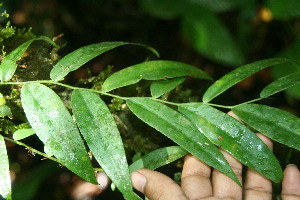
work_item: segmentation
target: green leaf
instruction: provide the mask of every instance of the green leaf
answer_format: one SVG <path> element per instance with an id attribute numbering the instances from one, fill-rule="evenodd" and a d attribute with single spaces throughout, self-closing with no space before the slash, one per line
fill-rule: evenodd
<path id="1" fill-rule="evenodd" d="M 157 98 L 166 93 L 172 90 L 182 83 L 184 82 L 185 78 L 183 77 L 178 77 L 180 78 L 167 79 L 163 80 L 159 80 L 152 83 L 150 87 L 152 97 Z"/>
<path id="2" fill-rule="evenodd" d="M 294 60 L 297 62 L 288 63 L 284 63 L 271 68 L 271 72 L 274 79 L 277 79 L 290 74 L 292 73 L 296 73 L 300 71 L 300 67 L 298 63 L 300 63 L 300 35 L 299 35 L 288 49 L 278 55 L 278 57 L 288 58 L 289 59 Z M 288 96 L 288 98 L 292 99 L 296 99 L 300 100 L 300 83 L 289 88 L 284 91 Z"/>
<path id="3" fill-rule="evenodd" d="M 11 109 L 6 105 L 0 105 L 0 117 L 4 118 L 2 117 L 9 116 L 7 117 L 12 118 L 13 117 L 11 111 Z"/>
<path id="4" fill-rule="evenodd" d="M 11 200 L 11 183 L 9 169 L 9 163 L 6 148 L 5 142 L 3 136 L 0 135 L 0 161 L 1 159 L 0 166 L 0 198 L 1 196 L 7 200 Z"/>
<path id="5" fill-rule="evenodd" d="M 88 181 L 96 184 L 97 183 L 92 166 L 79 132 L 70 114 L 59 97 L 49 88 L 40 84 L 34 83 L 32 84 L 24 85 L 21 91 L 21 100 L 27 118 L 31 126 L 35 131 L 40 140 L 47 146 L 59 161 L 76 174 Z"/>
<path id="6" fill-rule="evenodd" d="M 172 140 L 192 154 L 197 157 L 204 162 L 227 175 L 238 183 L 239 181 L 232 170 L 230 166 L 226 160 L 223 155 L 216 146 L 194 127 L 192 123 L 181 114 L 166 106 L 156 101 L 149 98 L 128 98 L 127 103 L 130 110 L 139 118 L 143 121 L 151 126 Z"/>
<path id="7" fill-rule="evenodd" d="M 194 5 L 199 5 L 202 7 L 208 8 L 210 10 L 214 12 L 222 12 L 231 10 L 244 3 L 245 3 L 244 1 L 236 0 L 186 0 L 196 4 Z"/>
<path id="8" fill-rule="evenodd" d="M 136 45 L 144 47 L 151 51 L 156 55 L 159 56 L 156 50 L 150 47 L 145 46 L 140 44 L 123 42 L 103 42 L 101 43 L 93 44 L 86 46 L 80 48 L 72 52 L 65 56 L 61 59 L 59 61 L 53 68 L 50 73 L 50 78 L 55 81 L 58 81 L 63 79 L 68 73 L 77 69 L 92 59 L 110 50 L 120 46 L 127 45 Z"/>
<path id="9" fill-rule="evenodd" d="M 33 39 L 28 41 L 24 43 L 11 52 L 11 53 L 4 57 L 0 65 L 0 81 L 2 82 L 10 80 L 14 74 L 16 70 L 18 65 L 15 63 L 19 60 L 20 60 L 28 48 L 34 41 L 39 40 L 43 40 L 51 44 L 52 45 L 57 46 L 52 40 L 47 37 L 43 36 Z"/>
<path id="10" fill-rule="evenodd" d="M 270 0 L 266 1 L 268 2 L 267 6 L 270 8 L 272 15 L 275 19 L 280 19 L 285 20 L 298 17 L 300 16 L 300 1 L 298 0 Z"/>
<path id="11" fill-rule="evenodd" d="M 172 19 L 179 16 L 183 11 L 186 6 L 186 2 L 184 2 L 181 0 L 139 0 L 138 2 L 140 7 L 145 11 L 155 17 L 161 18 L 164 19 Z"/>
<path id="12" fill-rule="evenodd" d="M 19 129 L 15 132 L 14 132 L 13 136 L 14 140 L 21 140 L 35 134 L 35 131 L 31 128 L 27 128 L 29 129 Z"/>
<path id="13" fill-rule="evenodd" d="M 280 182 L 283 176 L 283 174 L 279 163 L 269 148 L 256 135 L 240 122 L 227 114 L 207 105 L 200 103 L 181 105 L 178 109 L 189 118 L 193 122 L 200 132 L 204 134 L 208 138 L 215 144 L 229 153 L 242 163 L 275 182 Z"/>
<path id="14" fill-rule="evenodd" d="M 240 67 L 230 72 L 218 80 L 212 85 L 208 88 L 203 97 L 203 102 L 208 102 L 228 89 L 237 83 L 241 81 L 255 73 L 265 68 L 270 66 L 288 62 L 291 62 L 291 60 L 282 58 L 274 58 L 272 59 L 267 59 L 251 63 Z"/>
<path id="15" fill-rule="evenodd" d="M 299 83 L 300 83 L 300 72 L 296 73 L 293 73 L 286 76 L 280 78 L 270 84 L 261 91 L 260 96 L 260 97 L 264 98 L 272 95 L 286 89 L 295 85 Z"/>
<path id="16" fill-rule="evenodd" d="M 194 5 L 193 7 L 189 9 L 184 16 L 182 22 L 182 31 L 184 35 L 195 49 L 200 53 L 211 60 L 216 61 L 222 64 L 233 66 L 237 66 L 243 64 L 245 59 L 240 48 L 237 43 L 230 34 L 226 27 L 222 24 L 216 15 L 210 11 L 198 5 Z"/>
<path id="17" fill-rule="evenodd" d="M 166 147 L 155 150 L 147 154 L 141 158 L 137 160 L 129 166 L 129 171 L 132 172 L 139 169 L 144 168 L 151 169 L 149 170 L 154 170 L 160 167 L 170 163 L 182 157 L 188 153 L 186 150 L 179 146 L 169 146 L 171 147 Z"/>
<path id="18" fill-rule="evenodd" d="M 115 122 L 105 103 L 101 100 L 99 96 L 92 92 L 85 90 L 74 90 L 72 94 L 72 104 L 73 114 L 81 132 L 94 156 L 104 170 L 107 175 L 123 194 L 127 199 L 138 199 L 134 193 L 132 187 L 125 154 L 124 146 Z"/>
<path id="19" fill-rule="evenodd" d="M 282 110 L 267 106 L 263 105 L 251 104 L 245 104 L 233 108 L 232 111 L 243 121 L 248 125 L 252 127 L 263 134 L 280 143 L 284 144 L 288 146 L 296 149 L 300 151 L 300 118 L 297 117 L 289 113 Z"/>
<path id="20" fill-rule="evenodd" d="M 212 80 L 206 73 L 199 69 L 193 66 L 184 63 L 172 61 L 167 61 L 159 60 L 157 61 L 151 61 L 142 63 L 132 66 L 126 68 L 113 74 L 104 81 L 102 88 L 103 91 L 107 92 L 117 88 L 137 83 L 138 82 L 143 79 L 146 80 L 158 80 L 168 78 L 172 78 L 186 76 L 190 76 L 192 77 Z"/>

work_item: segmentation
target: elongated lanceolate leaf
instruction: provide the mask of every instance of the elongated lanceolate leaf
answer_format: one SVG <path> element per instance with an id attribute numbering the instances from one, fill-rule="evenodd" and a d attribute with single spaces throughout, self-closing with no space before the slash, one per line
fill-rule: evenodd
<path id="1" fill-rule="evenodd" d="M 53 68 L 50 73 L 50 78 L 55 81 L 58 81 L 63 79 L 68 73 L 77 69 L 89 61 L 97 56 L 101 55 L 103 53 L 120 46 L 127 45 L 135 45 L 142 46 L 148 49 L 158 56 L 159 56 L 156 50 L 152 48 L 139 44 L 123 42 L 103 42 L 101 43 L 88 45 L 80 48 L 70 53 L 61 59 Z"/>
<path id="2" fill-rule="evenodd" d="M 278 58 L 274 58 L 272 59 L 268 59 L 259 61 L 242 66 L 232 71 L 224 76 L 218 80 L 211 86 L 208 89 L 205 93 L 203 97 L 203 102 L 208 102 L 228 89 L 237 83 L 241 81 L 259 71 L 267 67 L 287 62 L 291 62 L 292 61 L 288 59 Z"/>
<path id="3" fill-rule="evenodd" d="M 5 142 L 3 136 L 0 135 L 0 199 L 2 195 L 2 197 L 8 200 L 11 200 L 11 183 L 9 169 L 9 165 L 6 148 Z"/>
<path id="4" fill-rule="evenodd" d="M 139 118 L 169 138 L 201 160 L 209 165 L 222 172 L 234 180 L 239 184 L 239 181 L 232 170 L 230 166 L 226 160 L 223 155 L 216 146 L 194 127 L 192 123 L 181 114 L 166 106 L 156 101 L 149 98 L 130 98 L 127 100 L 127 104 L 131 111 Z"/>
<path id="5" fill-rule="evenodd" d="M 284 144 L 288 146 L 296 149 L 300 151 L 300 118 L 297 117 L 289 113 L 279 109 L 263 105 L 253 104 L 246 104 L 242 105 L 232 108 L 233 112 L 243 121 L 247 124 L 263 134 L 280 143 Z"/>
<path id="6" fill-rule="evenodd" d="M 92 92 L 85 90 L 75 90 L 72 94 L 72 106 L 73 114 L 81 132 L 85 139 L 91 151 L 105 172 L 127 199 L 138 199 L 134 193 L 132 187 L 126 159 L 123 144 L 115 122 L 105 103 L 101 100 L 99 96 Z"/>
<path id="7" fill-rule="evenodd" d="M 279 182 L 283 176 L 280 165 L 276 158 L 271 151 L 258 137 L 258 136 L 237 120 L 230 116 L 210 106 L 199 103 L 189 104 L 178 107 L 181 112 L 186 115 L 195 125 L 201 133 L 202 133 L 214 143 L 232 155 L 238 160 L 250 168 L 260 173 L 275 182 Z"/>
<path id="8" fill-rule="evenodd" d="M 264 98 L 272 95 L 276 93 L 286 89 L 299 83 L 300 83 L 300 72 L 296 73 L 293 73 L 278 79 L 273 82 L 263 89 L 260 94 L 261 95 L 259 96 Z"/>
<path id="9" fill-rule="evenodd" d="M 92 166 L 79 132 L 71 116 L 61 100 L 51 89 L 41 84 L 34 83 L 35 84 L 24 85 L 21 91 L 21 100 L 27 118 L 31 126 L 35 131 L 37 135 L 47 148 L 50 148 L 55 157 L 69 169 L 84 179 L 93 183 L 97 183 Z"/>
<path id="10" fill-rule="evenodd" d="M 167 61 L 159 60 L 157 61 L 151 61 L 138 64 L 124 69 L 113 74 L 109 77 L 106 80 L 103 84 L 102 89 L 103 91 L 107 92 L 117 88 L 133 84 L 138 82 L 143 79 L 146 80 L 158 80 L 168 78 L 172 78 L 185 76 L 189 76 L 197 78 L 207 79 L 212 80 L 206 73 L 199 69 L 193 66 L 184 63 L 173 61 Z"/>
<path id="11" fill-rule="evenodd" d="M 4 57 L 0 65 L 0 80 L 1 82 L 10 80 L 14 74 L 17 68 L 17 66 L 16 62 L 21 59 L 24 54 L 28 48 L 32 43 L 33 42 L 37 40 L 43 40 L 53 45 L 53 46 L 57 46 L 52 40 L 47 37 L 43 36 L 33 39 L 28 41 L 24 43 L 11 52 L 11 53 Z"/>
<path id="12" fill-rule="evenodd" d="M 178 77 L 180 78 L 175 78 L 171 79 L 161 80 L 153 82 L 150 87 L 152 97 L 157 98 L 166 93 L 172 90 L 182 83 L 184 82 L 185 78 L 183 77 Z"/>
<path id="13" fill-rule="evenodd" d="M 132 172 L 138 169 L 145 168 L 153 170 L 170 163 L 182 157 L 188 153 L 186 150 L 179 146 L 169 146 L 171 147 L 166 147 L 155 150 L 147 154 L 130 165 L 129 168 L 130 172 Z"/>
<path id="14" fill-rule="evenodd" d="M 21 140 L 35 134 L 35 132 L 32 128 L 29 128 L 25 129 L 18 129 L 13 135 L 14 140 Z"/>

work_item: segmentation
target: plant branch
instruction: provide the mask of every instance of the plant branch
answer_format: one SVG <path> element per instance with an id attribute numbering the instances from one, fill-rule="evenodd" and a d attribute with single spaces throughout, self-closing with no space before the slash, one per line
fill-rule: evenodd
<path id="1" fill-rule="evenodd" d="M 46 154 L 31 147 L 21 142 L 17 141 L 14 140 L 7 137 L 2 137 L 6 140 L 22 146 L 23 146 L 30 151 L 37 154 L 42 156 L 48 159 L 52 160 L 61 164 L 56 158 L 52 157 L 48 157 L 47 154 Z"/>

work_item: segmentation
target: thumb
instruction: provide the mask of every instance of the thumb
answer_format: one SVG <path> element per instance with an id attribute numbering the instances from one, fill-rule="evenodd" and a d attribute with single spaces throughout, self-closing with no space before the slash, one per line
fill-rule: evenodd
<path id="1" fill-rule="evenodd" d="M 147 197 L 151 200 L 187 200 L 187 198 L 183 192 L 179 185 L 178 185 L 171 179 L 163 174 L 162 174 L 158 172 L 146 169 L 141 169 L 132 173 L 131 176 L 133 187 L 140 192 L 142 192 Z"/>

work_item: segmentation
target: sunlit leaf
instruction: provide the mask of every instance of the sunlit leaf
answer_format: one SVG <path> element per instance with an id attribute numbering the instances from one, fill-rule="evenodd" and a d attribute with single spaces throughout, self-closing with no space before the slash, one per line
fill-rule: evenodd
<path id="1" fill-rule="evenodd" d="M 252 127 L 258 131 L 269 137 L 273 140 L 286 145 L 290 147 L 294 148 L 300 151 L 300 118 L 297 117 L 289 113 L 279 109 L 263 105 L 253 104 L 246 104 L 242 105 L 232 108 L 233 112 L 243 121 L 248 125 Z"/>
<path id="2" fill-rule="evenodd" d="M 171 147 L 166 147 L 155 150 L 149 153 L 137 160 L 129 166 L 130 173 L 138 169 L 145 168 L 153 170 L 170 163 L 182 157 L 188 153 L 186 150 L 179 146 L 169 146 Z"/>
<path id="3" fill-rule="evenodd" d="M 11 183 L 9 169 L 9 163 L 7 155 L 6 147 L 5 142 L 3 136 L 0 135 L 0 161 L 1 159 L 0 166 L 0 199 L 1 197 L 1 196 L 7 200 L 11 200 Z"/>
<path id="4" fill-rule="evenodd" d="M 245 59 L 243 54 L 237 42 L 233 38 L 230 34 L 226 27 L 222 24 L 216 15 L 210 11 L 200 6 L 194 5 L 184 16 L 182 22 L 182 30 L 184 35 L 195 49 L 200 53 L 211 60 L 216 61 L 222 64 L 233 66 L 237 66 L 243 64 Z"/>
<path id="5" fill-rule="evenodd" d="M 123 42 L 103 42 L 101 43 L 93 44 L 79 48 L 65 56 L 61 59 L 59 61 L 53 68 L 50 73 L 50 78 L 55 81 L 58 81 L 63 79 L 68 73 L 77 69 L 92 59 L 108 51 L 120 46 L 127 45 L 135 45 L 142 46 L 148 49 L 158 56 L 158 54 L 156 50 L 150 47 L 149 47 L 139 44 Z"/>
<path id="6" fill-rule="evenodd" d="M 91 151 L 105 172 L 127 199 L 138 199 L 133 192 L 126 159 L 123 144 L 115 122 L 110 112 L 105 103 L 101 100 L 99 96 L 92 92 L 85 90 L 74 90 L 72 94 L 72 108 L 74 116 L 82 135 L 83 135 Z"/>
<path id="7" fill-rule="evenodd" d="M 208 138 L 215 144 L 229 153 L 242 163 L 267 177 L 275 182 L 281 181 L 283 174 L 279 163 L 271 151 L 256 135 L 240 122 L 227 114 L 207 105 L 199 103 L 198 103 L 184 105 L 179 107 L 180 112 L 184 114 L 193 122 L 200 132 L 204 134 Z"/>
<path id="8" fill-rule="evenodd" d="M 178 78 L 168 79 L 156 81 L 151 84 L 150 88 L 152 97 L 156 98 L 159 97 L 164 94 L 172 90 L 182 83 L 183 83 L 185 79 L 184 77 L 180 77 Z"/>
<path id="9" fill-rule="evenodd" d="M 35 131 L 40 140 L 47 146 L 59 161 L 76 174 L 88 181 L 93 183 L 97 183 L 93 169 L 79 132 L 70 114 L 59 97 L 49 88 L 41 84 L 34 83 L 32 84 L 24 85 L 21 91 L 21 100 L 27 118 L 31 126 Z"/>
<path id="10" fill-rule="evenodd" d="M 47 37 L 43 36 L 33 39 L 28 41 L 24 43 L 15 49 L 10 53 L 4 57 L 0 65 L 0 81 L 2 82 L 10 80 L 14 74 L 16 70 L 18 65 L 15 63 L 19 60 L 20 60 L 28 48 L 34 41 L 39 40 L 43 40 L 49 43 L 54 46 L 57 46 L 52 40 Z"/>
<path id="11" fill-rule="evenodd" d="M 291 62 L 291 60 L 282 58 L 275 58 L 271 59 L 268 59 L 255 62 L 242 66 L 230 72 L 218 80 L 211 86 L 208 89 L 205 93 L 203 97 L 203 102 L 208 102 L 228 89 L 237 83 L 241 81 L 259 71 L 267 67 L 283 63 L 290 62 Z"/>
<path id="12" fill-rule="evenodd" d="M 172 78 L 186 76 L 190 76 L 192 77 L 212 80 L 206 73 L 199 69 L 193 66 L 184 63 L 173 61 L 167 61 L 159 60 L 157 61 L 151 61 L 142 63 L 132 66 L 126 68 L 113 74 L 104 81 L 102 88 L 103 91 L 107 92 L 117 88 L 133 84 L 138 82 L 143 79 L 146 80 L 158 80 L 168 78 Z"/>
<path id="13" fill-rule="evenodd" d="M 192 154 L 197 157 L 204 162 L 222 172 L 234 180 L 238 183 L 240 183 L 226 160 L 223 155 L 216 146 L 194 127 L 192 123 L 181 114 L 166 106 L 160 103 L 149 98 L 130 98 L 127 100 L 127 104 L 130 110 L 139 118 L 172 140 Z"/>
<path id="14" fill-rule="evenodd" d="M 27 128 L 29 129 L 19 129 L 15 132 L 14 132 L 13 136 L 14 140 L 21 140 L 35 134 L 35 131 L 31 128 Z"/>
<path id="15" fill-rule="evenodd" d="M 296 73 L 293 73 L 286 76 L 280 78 L 276 80 L 263 89 L 260 94 L 261 95 L 259 96 L 264 98 L 272 95 L 283 90 L 284 90 L 297 84 L 300 83 L 300 72 Z"/>
<path id="16" fill-rule="evenodd" d="M 0 117 L 2 117 L 9 116 L 7 117 L 12 118 L 12 113 L 10 108 L 6 105 L 0 105 Z"/>

